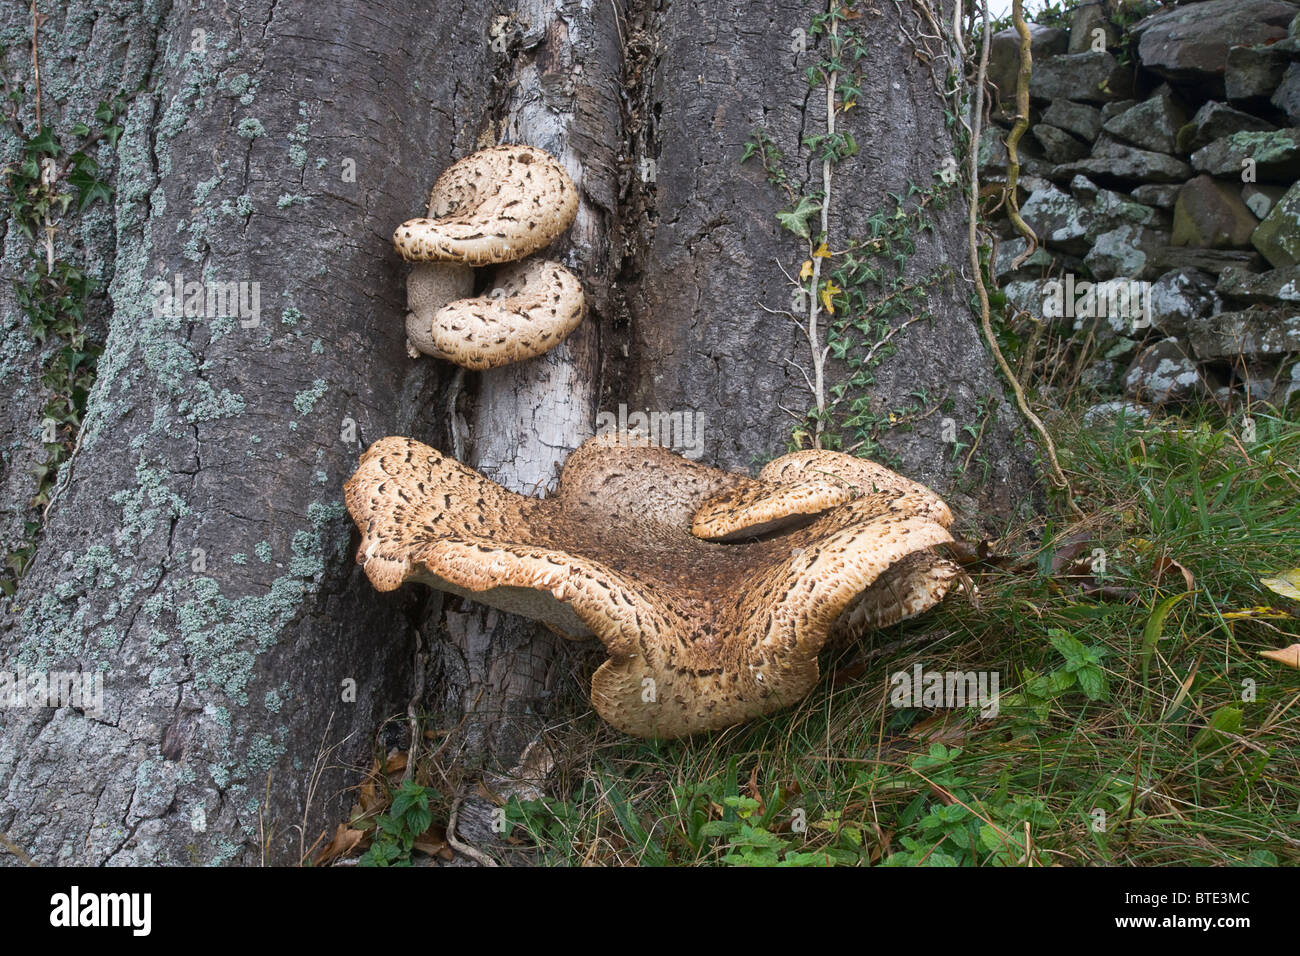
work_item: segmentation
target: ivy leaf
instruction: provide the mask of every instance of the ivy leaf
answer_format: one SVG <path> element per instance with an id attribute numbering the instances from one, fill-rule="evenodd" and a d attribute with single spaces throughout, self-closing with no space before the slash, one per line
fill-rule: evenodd
<path id="1" fill-rule="evenodd" d="M 55 157 L 59 153 L 59 148 L 54 136 L 53 128 L 46 126 L 41 129 L 35 137 L 28 141 L 26 148 L 29 155 L 36 154 L 43 154 Z"/>
<path id="2" fill-rule="evenodd" d="M 801 198 L 796 207 L 792 210 L 779 212 L 776 214 L 783 227 L 800 237 L 806 239 L 810 239 L 811 235 L 810 219 L 821 212 L 821 205 L 810 197 L 805 196 Z"/>

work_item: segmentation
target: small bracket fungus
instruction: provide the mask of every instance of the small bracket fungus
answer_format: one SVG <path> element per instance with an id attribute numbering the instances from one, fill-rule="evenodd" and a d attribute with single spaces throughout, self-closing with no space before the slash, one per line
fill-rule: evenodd
<path id="1" fill-rule="evenodd" d="M 474 281 L 472 266 L 515 262 L 547 246 L 572 224 L 578 208 L 578 192 L 564 168 L 550 155 L 535 147 L 513 145 L 484 149 L 452 165 L 438 179 L 431 193 L 427 217 L 405 221 L 394 233 L 394 247 L 403 258 L 415 264 L 408 280 L 407 346 L 413 357 L 426 353 L 478 371 L 538 356 L 561 342 L 586 314 L 581 282 L 557 262 L 526 262 L 502 270 L 490 295 L 470 299 Z"/>
<path id="2" fill-rule="evenodd" d="M 721 728 L 797 703 L 818 680 L 817 656 L 832 630 L 886 623 L 921 611 L 943 598 L 950 576 L 934 572 L 936 557 L 929 549 L 950 541 L 948 508 L 929 490 L 893 475 L 897 486 L 861 491 L 781 534 L 724 544 L 700 539 L 691 529 L 701 505 L 748 491 L 753 481 L 703 466 L 658 447 L 630 446 L 608 436 L 591 439 L 567 458 L 556 494 L 543 500 L 514 494 L 424 444 L 401 437 L 384 438 L 368 449 L 346 487 L 346 504 L 362 535 L 357 559 L 376 588 L 385 592 L 413 580 L 549 624 L 571 638 L 595 634 L 611 655 L 593 676 L 591 694 L 594 709 L 614 726 L 633 735 L 666 738 Z"/>

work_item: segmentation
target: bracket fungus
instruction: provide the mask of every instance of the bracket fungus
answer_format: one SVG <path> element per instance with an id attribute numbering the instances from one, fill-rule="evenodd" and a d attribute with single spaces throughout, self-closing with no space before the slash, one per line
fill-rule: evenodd
<path id="1" fill-rule="evenodd" d="M 585 315 L 585 299 L 579 279 L 556 261 L 519 261 L 550 244 L 572 225 L 578 209 L 578 190 L 561 164 L 543 150 L 528 146 L 511 145 L 483 149 L 453 164 L 437 179 L 428 202 L 428 216 L 407 221 L 396 229 L 393 240 L 396 251 L 414 265 L 408 280 L 407 346 L 413 357 L 423 352 L 474 370 L 493 368 L 540 355 L 560 343 Z M 499 272 L 490 294 L 471 298 L 475 266 L 514 263 Z"/>
<path id="2" fill-rule="evenodd" d="M 383 438 L 368 449 L 346 487 L 346 504 L 362 536 L 357 559 L 376 588 L 386 592 L 412 580 L 546 623 L 572 639 L 595 634 L 611 655 L 592 676 L 591 700 L 600 717 L 629 734 L 667 738 L 718 729 L 794 704 L 807 694 L 819 677 L 817 656 L 833 629 L 887 623 L 918 613 L 943 598 L 950 577 L 931 548 L 950 542 L 948 508 L 932 491 L 894 475 L 895 487 L 861 488 L 790 529 L 729 543 L 708 542 L 691 531 L 701 505 L 751 491 L 755 481 L 698 464 L 659 447 L 621 442 L 614 435 L 590 439 L 567 458 L 555 494 L 542 500 L 513 493 L 426 445 L 404 437 Z M 776 475 L 806 471 L 799 458 L 767 466 Z"/>

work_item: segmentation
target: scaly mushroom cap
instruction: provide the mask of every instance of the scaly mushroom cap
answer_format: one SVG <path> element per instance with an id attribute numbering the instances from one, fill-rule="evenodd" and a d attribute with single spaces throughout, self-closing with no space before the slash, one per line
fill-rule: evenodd
<path id="1" fill-rule="evenodd" d="M 585 299 L 579 279 L 557 262 L 531 259 L 502 268 L 496 276 L 497 285 L 489 295 L 455 300 L 439 309 L 425 325 L 421 312 L 414 312 L 408 324 L 408 337 L 418 350 L 474 370 L 489 369 L 535 357 L 555 347 L 569 335 L 585 316 Z"/>
<path id="2" fill-rule="evenodd" d="M 472 265 L 494 264 L 518 260 L 548 245 L 572 224 L 578 208 L 578 193 L 570 176 L 555 158 L 535 147 L 512 145 L 483 149 L 450 166 L 435 183 L 430 203 L 431 218 L 410 219 L 396 229 L 393 242 L 397 252 L 410 262 L 455 260 Z"/>
<path id="3" fill-rule="evenodd" d="M 796 524 L 866 493 L 890 490 L 919 494 L 931 501 L 931 517 L 947 528 L 953 519 L 945 503 L 928 488 L 874 462 L 843 453 L 825 450 L 804 450 L 782 456 L 768 463 L 755 480 L 744 479 L 736 488 L 721 492 L 706 501 L 694 515 L 692 533 L 711 540 L 736 541 L 763 535 Z M 909 555 L 887 571 L 855 600 L 833 627 L 831 639 L 836 642 L 858 638 L 865 630 L 893 625 L 926 610 L 942 599 L 960 566 L 928 550 Z"/>
<path id="4" fill-rule="evenodd" d="M 818 680 L 817 656 L 832 626 L 859 596 L 910 555 L 952 540 L 940 520 L 948 510 L 930 494 L 896 488 L 863 494 L 781 537 L 726 545 L 701 540 L 690 532 L 692 519 L 702 502 L 721 492 L 734 492 L 747 480 L 690 461 L 661 448 L 622 444 L 613 435 L 590 439 L 567 459 L 556 495 L 543 500 L 514 494 L 419 442 L 401 437 L 382 438 L 365 453 L 346 487 L 346 503 L 362 535 L 357 559 L 376 588 L 387 591 L 413 579 L 503 610 L 545 621 L 570 635 L 594 632 L 611 654 L 592 679 L 592 702 L 599 715 L 625 732 L 641 736 L 673 737 L 727 726 L 796 703 Z"/>
<path id="5" fill-rule="evenodd" d="M 705 501 L 694 516 L 692 530 L 698 537 L 720 541 L 732 541 L 764 534 L 845 503 L 863 494 L 891 490 L 912 492 L 930 497 L 936 519 L 947 528 L 953 518 L 943 501 L 927 487 L 904 477 L 877 463 L 846 454 L 827 450 L 804 450 L 785 455 L 771 461 L 762 469 L 757 479 L 743 479 L 740 484 Z"/>

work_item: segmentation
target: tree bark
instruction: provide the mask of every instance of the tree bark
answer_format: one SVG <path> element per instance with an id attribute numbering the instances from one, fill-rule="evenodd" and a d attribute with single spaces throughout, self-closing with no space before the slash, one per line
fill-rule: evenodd
<path id="1" fill-rule="evenodd" d="M 786 0 L 754 5 L 572 0 L 516 0 L 493 9 L 453 0 L 433 7 L 270 0 L 192 9 L 147 3 L 114 18 L 73 2 L 40 29 L 47 123 L 71 124 L 114 88 L 141 80 L 118 150 L 114 207 L 84 239 L 85 256 L 104 265 L 106 350 L 78 449 L 16 596 L 5 605 L 0 668 L 103 670 L 107 711 L 0 710 L 0 830 L 39 863 L 295 863 L 343 816 L 381 725 L 424 687 L 421 704 L 457 741 L 443 751 L 474 772 L 505 770 L 590 675 L 590 649 L 570 645 L 534 624 L 413 587 L 379 596 L 358 571 L 340 489 L 364 446 L 387 434 L 410 434 L 462 458 L 515 491 L 542 493 L 569 452 L 595 431 L 595 412 L 629 408 L 704 414 L 704 462 L 739 470 L 784 451 L 791 424 L 776 406 L 807 407 L 787 360 L 804 348 L 793 325 L 762 310 L 790 303 L 785 275 L 805 255 L 774 219 L 783 199 L 739 153 L 755 128 L 762 127 L 793 157 L 814 110 L 790 35 L 824 6 Z M 584 278 L 590 317 L 562 347 L 537 360 L 479 375 L 404 354 L 404 272 L 388 241 L 395 224 L 421 213 L 435 176 L 454 160 L 492 142 L 528 142 L 558 155 L 579 186 L 582 204 L 572 232 L 549 252 Z M 932 296 L 933 324 L 914 323 L 877 373 L 873 399 L 888 411 L 923 384 L 951 396 L 957 426 L 976 421 L 981 396 L 995 408 L 982 437 L 994 470 L 987 484 L 960 489 L 937 420 L 882 439 L 908 472 L 974 513 L 1008 513 L 1030 484 L 1028 461 L 971 317 L 957 201 L 912 260 L 918 274 L 949 261 L 959 278 Z M 931 72 L 899 34 L 927 28 L 912 9 L 887 4 L 878 13 L 868 86 L 850 122 L 862 150 L 837 199 L 834 240 L 862 232 L 869 214 L 910 179 L 926 181 L 953 149 Z M 251 328 L 209 317 L 154 318 L 149 285 L 174 278 L 260 283 L 261 323 Z M 6 505 L 21 514 L 21 453 L 42 403 L 31 347 L 2 371 L 32 394 L 7 408 Z M 469 801 L 460 833 L 487 840 L 490 804 Z M 23 5 L 4 7 L 4 30 L 31 43 Z M 417 651 L 428 652 L 428 675 L 415 675 Z M 8 342 L 27 342 L 19 320 Z"/>

